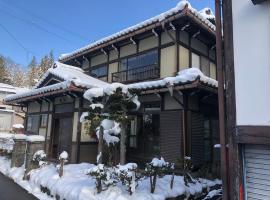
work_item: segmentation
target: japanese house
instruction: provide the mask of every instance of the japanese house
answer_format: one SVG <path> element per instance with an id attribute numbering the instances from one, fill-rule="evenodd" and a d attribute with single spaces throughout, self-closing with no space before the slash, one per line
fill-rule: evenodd
<path id="1" fill-rule="evenodd" d="M 0 133 L 6 133 L 12 131 L 14 123 L 15 124 L 23 124 L 25 115 L 24 111 L 19 107 L 15 106 L 6 105 L 3 103 L 3 99 L 8 95 L 15 94 L 19 92 L 26 91 L 26 89 L 15 87 L 11 85 L 3 83 L 0 83 Z"/>
<path id="2" fill-rule="evenodd" d="M 223 1 L 223 11 L 224 25 L 225 68 L 226 86 L 226 115 L 227 142 L 229 147 L 228 156 L 229 159 L 227 172 L 228 180 L 227 199 L 270 199 L 270 180 L 269 176 L 270 166 L 270 114 L 269 110 L 270 92 L 269 86 L 270 62 L 269 58 L 270 46 L 270 31 L 269 27 L 270 7 L 270 0 L 242 0 L 230 1 Z"/>
<path id="3" fill-rule="evenodd" d="M 27 118 L 25 122 L 26 131 L 46 136 L 46 148 L 51 158 L 55 158 L 63 149 L 71 154 L 71 162 L 79 162 L 86 161 L 95 162 L 97 151 L 96 137 L 89 137 L 87 123 L 81 124 L 79 120 L 81 114 L 87 110 L 90 103 L 83 99 L 83 94 L 86 89 L 93 87 L 101 87 L 109 83 L 116 82 L 128 84 L 132 87 L 139 87 L 141 91 L 140 97 L 141 107 L 139 111 L 131 114 L 133 118 L 129 127 L 129 131 L 127 160 L 138 162 L 148 161 L 155 156 L 162 155 L 166 160 L 175 162 L 182 161 L 184 156 L 191 156 L 194 164 L 198 166 L 207 165 L 216 170 L 219 162 L 219 149 L 213 146 L 219 143 L 216 72 L 215 43 L 215 31 L 214 18 L 210 9 L 204 9 L 200 12 L 194 9 L 188 4 L 180 2 L 176 7 L 159 15 L 70 53 L 60 57 L 54 68 L 49 69 L 32 91 L 23 94 L 10 96 L 5 99 L 7 104 L 19 104 L 27 106 Z M 204 73 L 186 81 L 179 79 L 178 72 L 192 67 L 199 69 Z M 166 77 L 175 77 L 173 85 L 169 84 L 171 79 Z"/>

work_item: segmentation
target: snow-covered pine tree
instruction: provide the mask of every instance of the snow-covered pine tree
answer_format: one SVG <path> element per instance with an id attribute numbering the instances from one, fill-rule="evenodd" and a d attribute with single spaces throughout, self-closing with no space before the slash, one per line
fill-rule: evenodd
<path id="1" fill-rule="evenodd" d="M 103 138 L 108 146 L 119 142 L 118 134 L 120 129 L 121 134 L 120 145 L 120 164 L 123 165 L 125 164 L 126 152 L 126 127 L 128 120 L 127 113 L 133 109 L 139 108 L 140 104 L 135 90 L 130 90 L 125 85 L 118 83 L 113 83 L 103 88 L 94 88 L 90 89 L 84 94 L 84 98 L 88 99 L 92 103 L 89 109 L 88 116 L 86 116 L 86 119 L 91 120 L 91 125 L 92 131 L 99 127 L 97 134 L 98 138 L 99 138 L 98 159 L 100 162 L 102 159 L 103 149 L 102 144 L 103 146 Z"/>

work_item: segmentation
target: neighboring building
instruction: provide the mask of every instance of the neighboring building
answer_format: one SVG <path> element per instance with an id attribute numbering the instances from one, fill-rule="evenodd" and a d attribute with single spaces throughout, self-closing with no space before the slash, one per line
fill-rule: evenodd
<path id="1" fill-rule="evenodd" d="M 3 103 L 3 99 L 8 95 L 15 94 L 22 91 L 23 89 L 11 86 L 11 85 L 0 83 L 0 132 L 7 132 L 12 131 L 13 127 L 11 127 L 15 124 L 23 124 L 24 122 L 24 117 L 25 115 L 22 110 L 18 107 L 14 106 L 6 105 Z"/>
<path id="2" fill-rule="evenodd" d="M 144 163 L 155 156 L 163 156 L 166 160 L 174 162 L 182 161 L 185 156 L 191 156 L 194 163 L 197 167 L 207 166 L 218 173 L 219 157 L 219 149 L 215 149 L 214 145 L 219 143 L 218 121 L 215 47 L 215 27 L 206 17 L 214 21 L 212 13 L 209 9 L 204 9 L 201 13 L 197 11 L 183 1 L 174 8 L 162 14 L 77 50 L 60 58 L 60 62 L 56 63 L 54 68 L 49 69 L 32 91 L 19 95 L 13 95 L 4 100 L 9 104 L 19 104 L 27 106 L 26 130 L 38 134 L 44 135 L 47 139 L 46 147 L 50 158 L 56 158 L 63 149 L 71 154 L 71 162 L 96 161 L 97 147 L 96 137 L 90 138 L 86 124 L 80 124 L 79 119 L 82 112 L 86 111 L 90 103 L 83 99 L 83 94 L 86 89 L 93 87 L 102 87 L 111 82 L 121 82 L 130 86 L 140 89 L 141 93 L 140 97 L 141 107 L 139 111 L 130 114 L 133 118 L 129 127 L 127 160 Z M 198 68 L 183 72 L 177 77 L 178 72 L 191 67 Z M 206 76 L 200 73 L 199 68 Z M 176 78 L 166 78 L 170 76 Z"/>
<path id="3" fill-rule="evenodd" d="M 230 0 L 223 2 L 224 36 L 225 57 L 226 97 L 227 130 L 227 134 L 229 145 L 229 173 L 230 181 L 230 199 L 248 199 L 270 199 L 270 178 L 269 174 L 270 170 L 270 111 L 269 107 L 270 97 L 270 61 L 269 57 L 270 47 L 270 1 L 262 0 Z"/>

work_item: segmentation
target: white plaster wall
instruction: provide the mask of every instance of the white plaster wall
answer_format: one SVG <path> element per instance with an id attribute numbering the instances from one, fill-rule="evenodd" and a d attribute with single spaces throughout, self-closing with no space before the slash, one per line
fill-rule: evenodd
<path id="1" fill-rule="evenodd" d="M 234 48 L 235 75 L 236 93 L 236 107 L 237 125 L 270 125 L 270 2 L 268 1 L 260 5 L 254 6 L 250 0 L 232 0 L 233 12 L 233 26 Z"/>

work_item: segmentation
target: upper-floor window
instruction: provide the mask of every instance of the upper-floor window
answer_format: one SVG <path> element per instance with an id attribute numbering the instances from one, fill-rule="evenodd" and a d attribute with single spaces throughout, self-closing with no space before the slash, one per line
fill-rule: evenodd
<path id="1" fill-rule="evenodd" d="M 127 70 L 135 69 L 136 68 L 148 66 L 153 65 L 157 65 L 158 63 L 158 51 L 156 50 L 154 50 L 140 55 L 127 58 L 121 60 L 120 65 L 120 71 Z"/>
<path id="2" fill-rule="evenodd" d="M 90 70 L 90 75 L 94 77 L 99 78 L 107 77 L 108 73 L 108 68 L 106 64 L 104 65 L 99 66 L 95 67 L 92 67 L 94 68 Z"/>
<path id="3" fill-rule="evenodd" d="M 153 50 L 146 53 L 122 59 L 119 64 L 119 72 L 113 73 L 112 76 L 112 81 L 115 82 L 131 82 L 145 80 L 151 79 L 160 77 L 159 76 L 158 55 L 158 50 Z"/>

